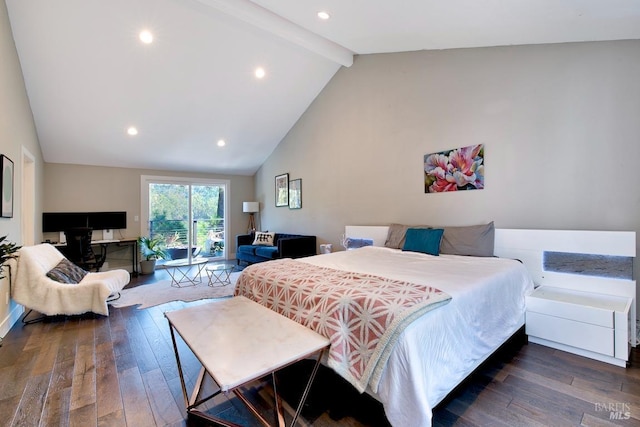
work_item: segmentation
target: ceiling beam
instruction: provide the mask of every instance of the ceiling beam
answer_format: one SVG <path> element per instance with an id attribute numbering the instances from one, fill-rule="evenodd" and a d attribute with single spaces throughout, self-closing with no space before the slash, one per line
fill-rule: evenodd
<path id="1" fill-rule="evenodd" d="M 343 66 L 350 67 L 353 63 L 354 52 L 340 45 L 306 29 L 248 0 L 194 0 L 200 3 L 243 21 L 311 51 Z"/>

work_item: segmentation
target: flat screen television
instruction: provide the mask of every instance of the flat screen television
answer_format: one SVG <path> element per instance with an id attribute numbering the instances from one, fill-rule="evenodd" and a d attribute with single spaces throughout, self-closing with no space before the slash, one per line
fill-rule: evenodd
<path id="1" fill-rule="evenodd" d="M 83 227 L 87 227 L 88 218 L 86 213 L 70 212 L 57 212 L 55 213 L 43 213 L 42 221 L 43 227 L 43 232 L 56 232 L 63 231 L 70 228 Z"/>
<path id="2" fill-rule="evenodd" d="M 125 229 L 127 220 L 126 216 L 126 212 L 94 212 L 88 213 L 88 226 L 95 230 L 121 229 Z"/>
<path id="3" fill-rule="evenodd" d="M 89 227 L 95 230 L 120 229 L 125 229 L 127 220 L 125 211 L 116 211 L 112 212 L 47 212 L 43 213 L 43 232 L 58 232 L 67 230 L 71 228 L 84 227 Z"/>

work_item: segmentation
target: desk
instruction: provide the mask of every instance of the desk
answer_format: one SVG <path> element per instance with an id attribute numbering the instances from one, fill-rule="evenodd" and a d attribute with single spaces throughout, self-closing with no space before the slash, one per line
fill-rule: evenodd
<path id="1" fill-rule="evenodd" d="M 294 321 L 244 297 L 240 296 L 164 313 L 168 320 L 186 408 L 189 414 L 226 426 L 237 425 L 211 416 L 195 408 L 222 392 L 232 391 L 265 426 L 270 425 L 240 391 L 239 387 L 270 374 L 274 380 L 275 418 L 279 426 L 284 426 L 282 407 L 277 391 L 275 372 L 289 365 L 318 353 L 317 360 L 301 398 L 291 425 L 295 424 L 299 416 L 320 363 L 324 350 L 330 344 L 328 339 Z M 178 333 L 203 366 L 190 399 L 187 392 L 174 331 Z M 205 373 L 209 375 L 221 389 L 207 397 L 200 397 Z"/>
<path id="2" fill-rule="evenodd" d="M 159 268 L 166 269 L 171 278 L 171 286 L 176 287 L 195 286 L 201 282 L 201 275 L 205 265 L 209 262 L 209 258 L 197 257 L 190 260 L 186 258 L 184 259 L 172 260 L 156 266 Z M 193 267 L 196 267 L 197 271 L 193 278 L 189 277 L 189 274 Z"/>
<path id="3" fill-rule="evenodd" d="M 112 240 L 92 240 L 91 245 L 94 246 L 100 246 L 101 250 L 106 255 L 108 251 L 108 247 L 113 245 L 118 246 L 132 246 L 132 270 L 131 274 L 134 276 L 138 276 L 138 240 L 135 238 L 124 238 L 126 239 Z M 66 247 L 66 243 L 56 243 L 52 245 L 58 248 Z"/>

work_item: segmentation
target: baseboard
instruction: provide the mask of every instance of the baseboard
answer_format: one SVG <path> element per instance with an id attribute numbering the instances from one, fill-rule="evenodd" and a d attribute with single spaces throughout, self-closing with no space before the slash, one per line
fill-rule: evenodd
<path id="1" fill-rule="evenodd" d="M 619 359 L 611 356 L 605 355 L 582 349 L 559 343 L 536 337 L 528 336 L 528 341 L 533 343 L 538 344 L 577 355 L 622 367 L 626 367 L 628 363 L 628 360 Z"/>
<path id="2" fill-rule="evenodd" d="M 0 336 L 3 337 L 8 333 L 11 328 L 20 318 L 24 312 L 24 307 L 18 304 L 14 304 L 14 306 L 7 316 L 0 322 Z"/>
<path id="3" fill-rule="evenodd" d="M 131 260 L 113 259 L 107 258 L 108 260 L 103 265 L 100 270 L 101 272 L 121 269 L 126 270 L 130 273 L 132 272 L 132 264 Z"/>

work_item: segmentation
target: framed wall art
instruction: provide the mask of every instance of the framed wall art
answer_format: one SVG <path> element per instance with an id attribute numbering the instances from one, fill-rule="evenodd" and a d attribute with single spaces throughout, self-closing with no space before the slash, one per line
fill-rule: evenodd
<path id="1" fill-rule="evenodd" d="M 289 209 L 299 209 L 302 207 L 301 198 L 301 179 L 297 179 L 295 180 L 289 181 Z"/>
<path id="2" fill-rule="evenodd" d="M 275 206 L 278 207 L 289 206 L 289 174 L 285 173 L 275 177 Z"/>
<path id="3" fill-rule="evenodd" d="M 478 144 L 449 150 L 431 154 L 424 155 L 424 185 L 425 193 L 435 193 L 468 190 L 476 190 L 484 188 L 484 144 Z"/>
<path id="4" fill-rule="evenodd" d="M 5 218 L 13 218 L 13 198 L 14 164 L 9 158 L 3 155 L 0 155 L 0 169 L 2 173 L 0 180 L 1 194 L 2 199 L 1 202 L 1 216 Z"/>

